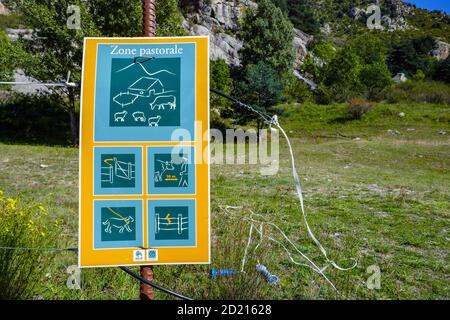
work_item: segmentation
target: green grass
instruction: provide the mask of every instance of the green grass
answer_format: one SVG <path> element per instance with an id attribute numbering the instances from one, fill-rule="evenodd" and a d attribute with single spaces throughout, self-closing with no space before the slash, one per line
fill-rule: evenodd
<path id="1" fill-rule="evenodd" d="M 310 225 L 332 259 L 346 265 L 345 258 L 354 257 L 358 259 L 358 267 L 350 271 L 340 271 L 328 268 L 326 273 L 339 290 L 339 295 L 316 273 L 305 267 L 293 265 L 281 247 L 266 240 L 250 258 L 247 273 L 231 279 L 212 280 L 208 278 L 209 266 L 155 266 L 155 278 L 158 283 L 199 299 L 253 298 L 272 299 L 448 299 L 450 190 L 450 106 L 419 104 L 376 105 L 362 120 L 352 121 L 347 119 L 344 105 L 320 106 L 307 104 L 280 106 L 281 121 L 292 138 L 299 173 L 303 184 L 306 207 Z M 249 210 L 262 214 L 266 219 L 279 225 L 295 243 L 319 265 L 326 263 L 308 235 L 301 217 L 292 179 L 286 144 L 281 140 L 280 170 L 276 176 L 261 176 L 257 165 L 213 165 L 211 178 L 212 188 L 212 267 L 239 269 L 248 234 L 248 223 L 224 215 L 220 207 L 228 205 L 243 207 L 236 213 L 242 216 L 249 215 Z M 78 150 L 71 148 L 0 144 L 0 187 L 9 195 L 20 194 L 31 201 L 43 202 L 47 206 L 50 217 L 61 219 L 65 222 L 63 231 L 55 241 L 55 246 L 77 246 Z M 83 290 L 71 290 L 66 287 L 67 267 L 77 263 L 75 253 L 57 253 L 35 294 L 47 299 L 138 299 L 139 284 L 117 268 L 82 270 Z M 271 288 L 253 271 L 257 259 L 282 279 L 280 285 Z M 373 264 L 381 268 L 381 290 L 369 290 L 365 281 L 370 275 L 365 270 Z M 281 236 L 272 229 L 266 229 L 272 237 L 281 240 Z M 171 298 L 158 292 L 157 299 Z"/>

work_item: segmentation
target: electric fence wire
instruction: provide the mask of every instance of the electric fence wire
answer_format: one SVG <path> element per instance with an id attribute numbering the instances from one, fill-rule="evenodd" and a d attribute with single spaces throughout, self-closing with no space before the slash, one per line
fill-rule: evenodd
<path id="1" fill-rule="evenodd" d="M 176 292 L 166 288 L 158 285 L 153 282 L 146 279 L 138 275 L 128 268 L 121 266 L 120 269 L 127 273 L 127 274 L 143 283 L 148 285 L 156 289 L 164 292 L 171 295 L 184 300 L 193 300 L 192 298 L 188 297 Z M 78 252 L 78 248 L 50 248 L 28 247 L 17 247 L 1 246 L 0 250 L 4 250 L 27 251 L 67 251 Z"/>
<path id="2" fill-rule="evenodd" d="M 16 247 L 0 246 L 0 250 L 8 250 L 27 251 L 72 251 L 77 252 L 78 250 L 78 248 L 46 248 L 26 247 Z"/>
<path id="3" fill-rule="evenodd" d="M 71 82 L 70 79 L 71 72 L 69 71 L 67 75 L 67 79 L 63 82 L 50 82 L 30 81 L 22 81 L 18 82 L 10 81 L 0 81 L 0 85 L 40 85 L 52 87 L 80 87 L 80 83 L 78 82 Z"/>
<path id="4" fill-rule="evenodd" d="M 343 271 L 347 271 L 355 268 L 359 262 L 354 258 L 347 258 L 345 260 L 354 262 L 352 266 L 345 268 L 340 266 L 334 261 L 329 258 L 326 250 L 321 243 L 315 236 L 308 222 L 306 212 L 304 206 L 304 202 L 302 189 L 296 167 L 294 154 L 290 140 L 284 129 L 283 129 L 279 123 L 277 115 L 271 116 L 244 103 L 237 99 L 215 89 L 211 89 L 211 91 L 219 95 L 260 116 L 270 127 L 274 126 L 281 131 L 287 143 L 290 155 L 292 172 L 297 195 L 300 205 L 301 213 L 309 235 L 321 252 L 328 264 L 324 267 L 320 268 L 311 261 L 305 254 L 301 252 L 279 227 L 272 223 L 266 223 L 275 227 L 294 248 L 304 258 L 310 263 L 312 269 L 322 275 L 333 288 L 337 291 L 336 287 L 334 285 L 326 276 L 323 271 L 330 265 L 339 270 Z M 253 227 L 251 224 L 249 239 L 242 264 L 241 269 L 242 270 L 245 264 L 245 257 L 249 245 L 250 245 Z M 278 242 L 283 246 L 292 262 L 298 264 L 292 257 L 288 249 Z M 260 234 L 262 238 L 262 224 L 260 224 Z M 274 238 L 268 238 L 271 240 L 277 242 Z M 251 220 L 254 224 L 257 221 Z"/>
<path id="5" fill-rule="evenodd" d="M 194 300 L 191 298 L 183 295 L 169 289 L 160 286 L 140 276 L 132 271 L 128 268 L 124 267 L 118 267 L 122 270 L 134 278 L 145 284 L 146 284 L 154 288 L 174 296 L 184 300 Z"/>

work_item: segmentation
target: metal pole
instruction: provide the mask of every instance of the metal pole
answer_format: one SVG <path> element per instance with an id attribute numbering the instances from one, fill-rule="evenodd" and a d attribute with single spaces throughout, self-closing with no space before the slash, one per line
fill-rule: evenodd
<path id="1" fill-rule="evenodd" d="M 143 0 L 143 28 L 144 36 L 149 37 L 155 36 L 156 32 L 156 25 L 155 4 L 155 0 Z M 154 300 L 154 292 L 153 288 L 149 285 L 145 284 L 141 282 L 140 287 L 140 300 Z M 147 265 L 149 266 L 140 266 L 140 276 L 145 279 L 150 281 L 154 280 L 153 266 Z"/>
<path id="2" fill-rule="evenodd" d="M 156 21 L 155 4 L 155 0 L 144 0 L 143 17 L 144 36 L 151 37 L 155 36 L 156 34 Z"/>

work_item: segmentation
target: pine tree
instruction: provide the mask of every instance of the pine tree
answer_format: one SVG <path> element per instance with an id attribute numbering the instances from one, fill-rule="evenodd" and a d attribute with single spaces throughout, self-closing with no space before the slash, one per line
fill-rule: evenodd
<path id="1" fill-rule="evenodd" d="M 260 60 L 269 65 L 280 74 L 291 71 L 293 67 L 294 53 L 292 44 L 293 38 L 293 27 L 286 15 L 269 0 L 259 0 L 257 9 L 251 10 L 246 14 L 243 23 L 243 31 L 240 36 L 244 41 L 244 48 L 240 51 L 242 63 L 245 66 L 252 64 L 257 64 Z"/>

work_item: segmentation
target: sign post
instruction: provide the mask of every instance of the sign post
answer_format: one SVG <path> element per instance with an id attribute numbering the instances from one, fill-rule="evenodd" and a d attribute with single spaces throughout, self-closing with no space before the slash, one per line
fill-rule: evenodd
<path id="1" fill-rule="evenodd" d="M 81 108 L 79 222 L 79 267 L 210 263 L 210 259 L 209 126 L 209 37 L 204 37 L 85 38 L 84 44 Z"/>
<path id="2" fill-rule="evenodd" d="M 156 19 L 155 4 L 155 0 L 144 0 L 143 5 L 143 18 L 144 36 L 152 37 L 156 36 Z M 139 295 L 141 300 L 154 300 L 154 291 L 152 287 L 144 283 L 140 283 L 140 291 Z M 140 276 L 152 282 L 154 278 L 154 273 L 153 266 L 149 265 L 145 266 L 140 266 Z"/>

